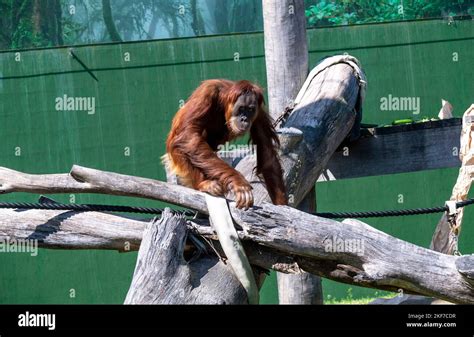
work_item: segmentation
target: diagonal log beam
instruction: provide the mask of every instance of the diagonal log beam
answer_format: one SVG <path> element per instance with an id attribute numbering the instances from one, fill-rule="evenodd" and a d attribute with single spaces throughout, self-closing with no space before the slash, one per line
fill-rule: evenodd
<path id="1" fill-rule="evenodd" d="M 316 67 L 308 77 L 308 86 L 303 88 L 297 98 L 298 102 L 294 110 L 283 124 L 284 128 L 280 129 L 280 140 L 282 144 L 280 158 L 288 193 L 290 205 L 297 206 L 314 186 L 333 154 L 352 129 L 357 116 L 357 111 L 362 100 L 360 92 L 363 84 L 358 77 L 363 75 L 350 63 L 355 60 L 349 56 L 335 56 L 326 60 Z M 268 193 L 261 181 L 254 173 L 256 155 L 249 155 L 242 159 L 236 167 L 252 184 L 255 202 L 269 201 Z"/>

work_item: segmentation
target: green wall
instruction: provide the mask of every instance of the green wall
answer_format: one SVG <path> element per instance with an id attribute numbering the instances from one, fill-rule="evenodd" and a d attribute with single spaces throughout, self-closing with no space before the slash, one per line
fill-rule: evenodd
<path id="1" fill-rule="evenodd" d="M 75 47 L 73 52 L 97 75 L 98 83 L 62 48 L 0 53 L 0 165 L 30 173 L 48 173 L 67 172 L 73 164 L 158 179 L 165 179 L 159 158 L 164 152 L 164 142 L 172 117 L 180 104 L 202 80 L 212 78 L 249 79 L 265 86 L 263 34 L 257 33 L 182 39 Z M 408 116 L 410 112 L 394 112 L 380 111 L 380 98 L 388 95 L 421 97 L 421 116 L 437 116 L 441 98 L 449 100 L 455 108 L 455 115 L 460 116 L 473 101 L 473 57 L 474 23 L 467 21 L 449 25 L 444 21 L 425 21 L 308 30 L 311 67 L 324 56 L 347 52 L 359 58 L 367 74 L 369 85 L 364 111 L 364 123 L 383 123 Z M 0 303 L 122 303 L 129 286 L 137 254 L 100 251 L 66 251 L 40 250 L 38 257 L 21 254 L 0 254 Z M 393 209 L 439 205 L 448 198 L 457 174 L 456 168 L 408 174 L 336 181 L 317 185 L 318 207 L 319 211 Z M 368 223 L 390 234 L 424 246 L 428 246 L 439 215 L 402 218 L 370 219 Z M 60 195 L 52 197 L 63 202 L 102 203 L 160 206 L 158 202 L 94 195 Z M 96 114 L 90 115 L 83 111 L 55 111 L 55 99 L 64 95 L 96 98 Z M 337 298 L 346 298 L 349 287 L 354 297 L 371 296 L 376 291 L 325 282 L 325 294 Z M 474 253 L 469 238 L 474 235 L 473 212 L 467 209 L 460 249 L 464 253 Z M 277 302 L 275 280 L 273 274 L 266 283 L 262 296 L 264 304 Z M 15 194 L 0 197 L 0 201 L 36 201 L 35 195 Z M 124 54 L 129 53 L 130 61 L 124 61 Z M 458 61 L 453 62 L 453 53 L 457 53 Z M 70 297 L 72 288 L 76 297 Z M 398 203 L 401 194 L 404 202 Z"/>

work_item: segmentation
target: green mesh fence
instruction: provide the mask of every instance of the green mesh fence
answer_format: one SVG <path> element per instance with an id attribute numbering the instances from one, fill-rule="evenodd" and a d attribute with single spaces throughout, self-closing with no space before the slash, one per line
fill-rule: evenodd
<path id="1" fill-rule="evenodd" d="M 166 178 L 159 158 L 164 152 L 164 142 L 172 116 L 200 81 L 210 78 L 249 79 L 265 86 L 263 35 L 259 33 L 155 41 L 79 46 L 72 51 L 96 77 L 98 82 L 70 55 L 68 48 L 60 48 L 0 53 L 0 160 L 1 166 L 32 173 L 49 173 L 68 172 L 72 164 L 158 179 Z M 455 116 L 460 116 L 473 101 L 474 24 L 470 21 L 460 21 L 450 24 L 444 20 L 314 29 L 308 31 L 311 66 L 324 56 L 347 52 L 359 58 L 368 76 L 368 94 L 364 109 L 364 123 L 386 123 L 406 117 L 437 116 L 442 98 L 452 102 Z M 137 253 L 98 251 L 40 250 L 38 256 L 0 253 L 0 303 L 122 303 L 130 284 Z M 457 174 L 456 168 L 442 170 L 320 183 L 317 187 L 318 211 L 336 211 L 415 208 L 442 204 L 449 196 Z M 370 219 L 368 223 L 394 236 L 427 247 L 438 220 L 438 214 L 397 219 Z M 94 195 L 60 195 L 52 197 L 62 202 L 91 203 L 105 203 L 159 207 L 164 205 L 152 201 Z M 375 291 L 325 281 L 325 297 L 336 298 L 374 296 Z M 410 111 L 381 110 L 381 99 L 390 96 L 419 98 L 420 108 L 416 116 Z M 474 233 L 472 208 L 467 208 L 460 243 L 461 253 L 473 253 L 472 237 Z M 277 302 L 275 280 L 272 274 L 263 290 L 262 299 L 265 304 Z M 69 108 L 58 105 L 65 98 L 85 98 L 95 105 Z M 32 194 L 1 195 L 0 201 L 34 201 L 38 198 Z"/>

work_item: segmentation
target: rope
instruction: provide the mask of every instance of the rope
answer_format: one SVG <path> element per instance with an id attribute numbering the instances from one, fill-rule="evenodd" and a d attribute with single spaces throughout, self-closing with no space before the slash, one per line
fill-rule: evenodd
<path id="1" fill-rule="evenodd" d="M 163 209 L 159 208 L 140 207 L 132 206 L 101 205 L 97 204 L 65 204 L 54 202 L 35 203 L 17 202 L 2 202 L 0 205 L 0 209 L 29 209 L 52 210 L 67 210 L 88 212 L 92 211 L 103 212 L 116 212 L 131 213 L 154 214 L 162 214 Z M 173 210 L 174 213 L 178 214 L 182 214 L 186 216 L 194 216 L 196 212 L 189 210 Z"/>
<path id="2" fill-rule="evenodd" d="M 311 213 L 314 215 L 327 218 L 363 218 L 386 217 L 405 216 L 438 213 L 442 213 L 450 210 L 447 205 L 444 206 L 428 208 L 421 208 L 401 210 L 378 211 L 358 212 L 339 212 L 317 213 Z M 456 204 L 456 209 L 461 208 L 469 205 L 474 204 L 474 198 L 472 198 L 467 200 L 458 202 Z"/>
<path id="3" fill-rule="evenodd" d="M 81 212 L 88 212 L 92 211 L 103 212 L 115 212 L 132 213 L 153 214 L 157 215 L 163 212 L 163 208 L 157 208 L 130 206 L 102 205 L 98 204 L 64 204 L 51 201 L 39 203 L 13 202 L 4 202 L 0 203 L 0 209 L 29 209 L 52 210 L 69 210 Z M 358 212 L 336 212 L 310 213 L 320 217 L 337 219 L 338 218 L 363 218 L 386 217 L 417 215 L 425 214 L 442 213 L 449 210 L 447 206 L 427 208 L 421 208 L 401 210 L 378 211 Z M 468 200 L 456 202 L 456 209 L 474 204 L 474 197 Z M 190 210 L 172 210 L 176 214 L 181 214 L 187 216 L 195 216 L 197 212 Z"/>
<path id="4" fill-rule="evenodd" d="M 289 116 L 296 106 L 293 102 L 292 104 L 291 104 L 284 109 L 284 110 L 275 121 L 272 126 L 276 129 L 282 122 L 286 122 L 286 120 Z"/>

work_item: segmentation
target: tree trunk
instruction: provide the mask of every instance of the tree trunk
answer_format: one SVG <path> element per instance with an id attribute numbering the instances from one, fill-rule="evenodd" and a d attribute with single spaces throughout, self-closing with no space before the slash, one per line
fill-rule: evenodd
<path id="1" fill-rule="evenodd" d="M 194 32 L 195 36 L 198 36 L 205 35 L 205 28 L 202 16 L 200 10 L 197 5 L 197 0 L 191 0 L 191 9 L 192 19 L 191 26 Z"/>
<path id="2" fill-rule="evenodd" d="M 148 30 L 148 35 L 150 39 L 154 39 L 155 37 L 157 26 L 159 19 L 157 14 L 155 13 L 153 13 L 152 17 Z"/>
<path id="3" fill-rule="evenodd" d="M 206 256 L 197 260 L 188 262 L 184 259 L 183 254 L 187 233 L 186 220 L 181 217 L 173 216 L 170 210 L 165 210 L 160 220 L 151 221 L 145 229 L 139 251 L 132 283 L 125 300 L 125 304 L 247 304 L 247 294 L 234 275 L 231 268 L 215 256 Z"/>
<path id="4" fill-rule="evenodd" d="M 215 0 L 215 7 L 213 12 L 216 30 L 215 33 L 218 34 L 225 34 L 231 32 L 229 31 L 228 12 L 228 1 Z"/>
<path id="5" fill-rule="evenodd" d="M 32 32 L 34 35 L 41 36 L 42 31 L 41 28 L 41 23 L 42 19 L 41 17 L 42 13 L 41 8 L 41 0 L 34 0 L 33 3 L 33 9 L 31 18 L 33 31 Z"/>
<path id="6" fill-rule="evenodd" d="M 278 119 L 286 107 L 292 105 L 307 76 L 308 70 L 308 51 L 303 0 L 265 0 L 263 6 L 265 53 L 269 107 L 270 113 L 274 120 Z M 317 276 L 305 274 L 296 275 L 282 274 L 277 274 L 279 298 L 279 302 L 287 304 L 322 303 L 322 292 L 321 281 Z M 307 198 L 315 201 L 315 188 L 314 184 Z M 307 204 L 305 211 L 314 211 L 315 205 Z M 312 289 L 316 293 L 311 293 Z"/>
<path id="7" fill-rule="evenodd" d="M 267 78 L 268 104 L 271 116 L 275 119 L 279 117 L 283 112 L 285 108 L 293 103 L 308 74 L 308 52 L 304 10 L 304 0 L 263 0 L 264 33 L 265 55 Z"/>
<path id="8" fill-rule="evenodd" d="M 323 304 L 323 291 L 321 278 L 317 276 L 301 270 L 301 272 L 296 274 L 284 273 L 277 272 L 278 290 L 279 304 Z M 316 212 L 316 195 L 315 188 L 313 188 L 297 208 L 305 212 Z"/>
<path id="9" fill-rule="evenodd" d="M 119 33 L 117 29 L 113 18 L 110 0 L 102 0 L 102 6 L 103 16 L 104 22 L 111 40 L 112 41 L 117 42 L 121 42 L 122 40 Z"/>
<path id="10" fill-rule="evenodd" d="M 33 34 L 49 42 L 55 46 L 63 44 L 62 29 L 62 12 L 60 0 L 35 0 L 33 3 L 32 16 Z"/>
<path id="11" fill-rule="evenodd" d="M 459 172 L 457 180 L 453 188 L 451 196 L 449 200 L 458 202 L 459 201 L 467 200 L 474 176 L 474 153 L 473 155 L 474 146 L 473 142 L 474 136 L 474 125 L 472 122 L 474 118 L 474 103 L 466 111 L 463 116 L 463 122 L 460 140 L 459 156 L 462 162 Z M 443 214 L 437 225 L 431 241 L 430 248 L 446 254 L 458 254 L 458 238 L 460 234 L 464 212 L 464 207 L 457 210 L 456 217 L 451 224 L 446 213 Z"/>

